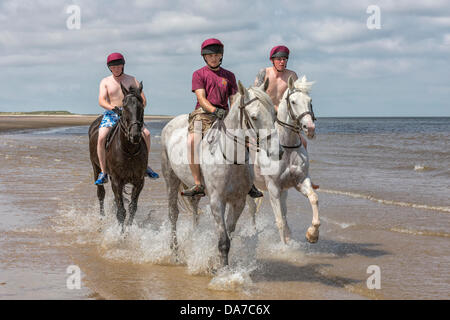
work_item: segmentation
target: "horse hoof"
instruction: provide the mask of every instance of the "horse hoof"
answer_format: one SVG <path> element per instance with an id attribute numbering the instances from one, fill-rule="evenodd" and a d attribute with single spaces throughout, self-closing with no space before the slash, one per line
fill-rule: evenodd
<path id="1" fill-rule="evenodd" d="M 319 231 L 317 230 L 318 231 L 308 229 L 307 233 L 306 234 L 306 238 L 309 243 L 316 243 L 318 241 L 319 237 Z"/>

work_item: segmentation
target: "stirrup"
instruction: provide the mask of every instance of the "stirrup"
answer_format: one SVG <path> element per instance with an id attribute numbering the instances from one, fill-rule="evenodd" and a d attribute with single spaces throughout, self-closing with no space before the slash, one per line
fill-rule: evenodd
<path id="1" fill-rule="evenodd" d="M 196 185 L 194 184 L 193 186 L 181 192 L 181 195 L 184 196 L 201 196 L 201 197 L 205 196 L 204 187 L 201 185 Z"/>
<path id="2" fill-rule="evenodd" d="M 108 175 L 106 173 L 100 172 L 96 181 L 95 180 L 95 185 L 103 185 L 103 184 L 108 182 Z"/>
<path id="3" fill-rule="evenodd" d="M 254 198 L 258 198 L 263 197 L 263 193 L 257 189 L 253 184 L 252 187 L 248 193 L 249 196 L 250 194 L 250 197 Z"/>

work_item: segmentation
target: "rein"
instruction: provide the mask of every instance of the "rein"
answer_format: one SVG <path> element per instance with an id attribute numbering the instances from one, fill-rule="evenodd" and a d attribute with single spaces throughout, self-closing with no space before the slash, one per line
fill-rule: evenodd
<path id="1" fill-rule="evenodd" d="M 245 146 L 247 151 L 250 145 L 256 147 L 256 152 L 260 152 L 260 139 L 259 135 L 251 121 L 250 116 L 245 108 L 249 105 L 260 99 L 256 97 L 246 102 L 243 94 L 240 99 L 239 109 L 240 115 L 240 129 L 244 129 L 244 124 L 246 129 L 256 132 L 256 144 L 249 141 L 248 136 L 243 139 L 230 133 L 226 128 L 222 122 L 220 125 L 220 129 L 222 130 L 224 129 L 225 134 L 228 138 L 232 139 L 235 144 L 239 144 Z M 272 134 L 269 134 L 266 138 L 268 142 L 271 138 Z M 223 152 L 222 146 L 221 148 L 222 154 L 225 160 L 228 160 Z M 235 160 L 233 164 L 237 164 Z"/>

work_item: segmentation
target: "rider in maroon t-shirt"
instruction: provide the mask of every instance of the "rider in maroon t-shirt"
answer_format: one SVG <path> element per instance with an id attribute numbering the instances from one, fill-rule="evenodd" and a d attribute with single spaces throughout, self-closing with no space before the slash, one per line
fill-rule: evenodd
<path id="1" fill-rule="evenodd" d="M 203 56 L 206 66 L 194 72 L 192 79 L 192 91 L 196 94 L 197 100 L 195 111 L 189 114 L 188 139 L 188 147 L 189 163 L 195 184 L 181 193 L 183 196 L 205 196 L 204 187 L 201 182 L 200 164 L 194 162 L 198 158 L 198 149 L 201 139 L 193 137 L 197 132 L 195 123 L 201 123 L 201 134 L 203 135 L 212 125 L 218 119 L 223 120 L 229 110 L 229 106 L 233 102 L 232 98 L 238 90 L 236 80 L 233 73 L 221 67 L 224 45 L 218 39 L 208 39 L 203 42 L 201 48 L 201 55 Z M 262 193 L 253 186 L 249 193 L 253 197 L 261 197 Z"/>

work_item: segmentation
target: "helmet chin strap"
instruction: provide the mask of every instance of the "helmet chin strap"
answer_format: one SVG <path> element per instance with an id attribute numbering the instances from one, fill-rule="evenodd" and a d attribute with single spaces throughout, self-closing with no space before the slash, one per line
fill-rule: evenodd
<path id="1" fill-rule="evenodd" d="M 219 63 L 218 65 L 214 67 L 209 64 L 206 60 L 204 56 L 203 57 L 203 58 L 205 62 L 208 66 L 208 67 L 212 69 L 216 69 L 220 67 L 222 63 L 223 57 L 221 58 Z"/>
<path id="2" fill-rule="evenodd" d="M 113 73 L 113 76 L 118 78 L 119 77 L 124 73 L 124 65 L 121 72 L 118 76 L 115 76 L 113 72 L 111 70 L 109 66 L 108 65 L 108 69 L 112 72 L 110 73 Z"/>
<path id="3" fill-rule="evenodd" d="M 277 72 L 282 73 L 280 72 L 284 72 L 284 70 L 281 71 L 279 70 L 275 67 L 275 63 L 273 61 L 273 66 Z M 287 64 L 286 63 L 286 65 L 287 65 Z"/>

